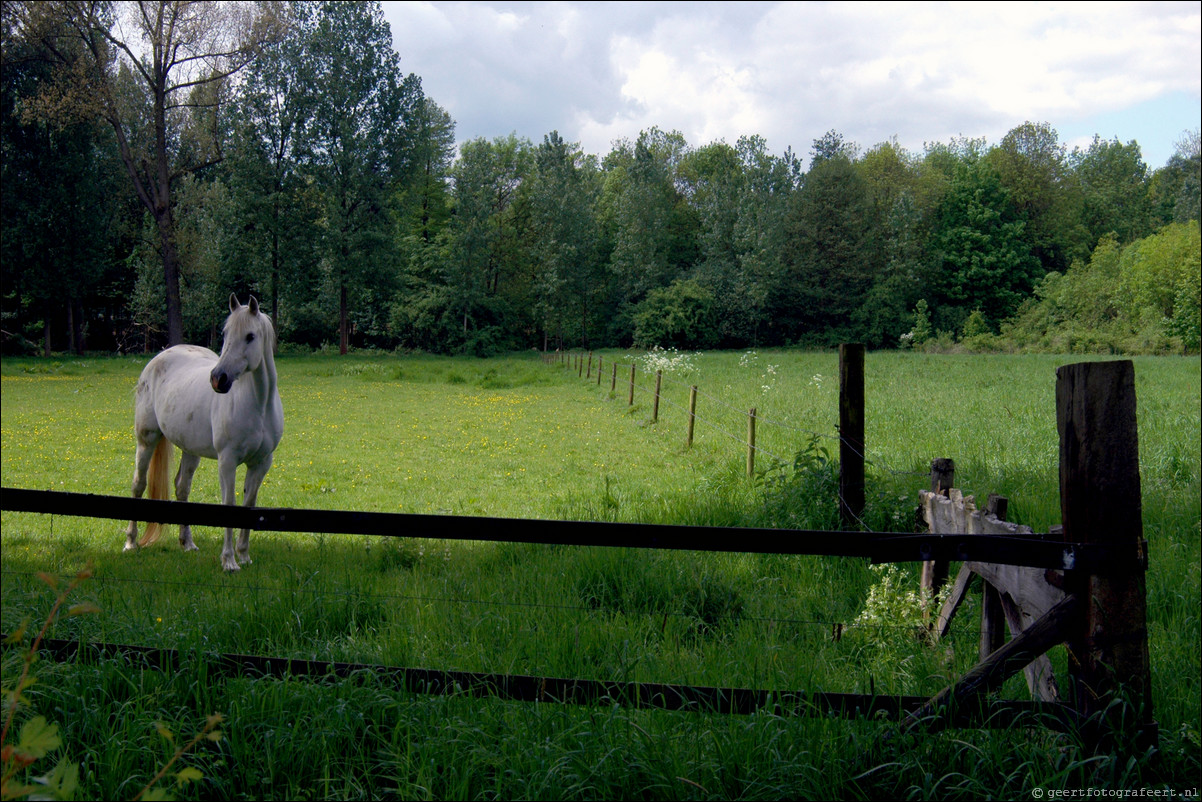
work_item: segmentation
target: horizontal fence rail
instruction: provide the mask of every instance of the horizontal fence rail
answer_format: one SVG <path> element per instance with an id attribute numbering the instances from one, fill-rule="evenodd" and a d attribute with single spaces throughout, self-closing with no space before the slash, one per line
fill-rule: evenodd
<path id="1" fill-rule="evenodd" d="M 436 539 L 725 552 L 860 557 L 879 563 L 937 560 L 973 561 L 1061 570 L 1100 568 L 1128 558 L 1103 545 L 1062 542 L 1057 535 L 1040 534 L 1007 536 L 968 534 L 927 534 L 748 528 L 504 518 L 284 508 L 247 507 L 0 487 L 0 510 L 119 520 L 134 520 L 283 532 L 362 535 Z"/>
<path id="2" fill-rule="evenodd" d="M 414 693 L 434 695 L 464 694 L 481 698 L 498 698 L 513 701 L 589 705 L 607 702 L 632 708 L 746 715 L 762 710 L 777 715 L 831 715 L 900 718 L 918 713 L 928 701 L 928 697 L 729 688 L 626 681 L 622 682 L 395 667 L 379 665 L 181 650 L 117 644 L 83 643 L 73 640 L 45 639 L 40 649 L 57 660 L 123 658 L 146 668 L 174 672 L 183 665 L 204 661 L 209 672 L 226 676 L 305 677 L 318 680 L 368 674 Z M 1025 718 L 1038 717 L 1040 725 L 1066 729 L 1074 725 L 1077 718 L 1071 707 L 1057 703 L 993 699 L 957 710 L 948 723 L 985 722 L 986 727 L 1007 728 Z"/>

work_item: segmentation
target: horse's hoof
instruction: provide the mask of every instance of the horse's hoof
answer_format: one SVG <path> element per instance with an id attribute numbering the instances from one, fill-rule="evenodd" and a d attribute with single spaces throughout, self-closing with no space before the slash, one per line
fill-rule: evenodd
<path id="1" fill-rule="evenodd" d="M 123 547 L 123 551 L 137 551 L 139 547 L 136 543 L 131 543 L 127 542 Z"/>
<path id="2" fill-rule="evenodd" d="M 199 551 L 199 548 L 193 542 L 181 544 L 182 550 L 186 552 L 193 551 Z"/>

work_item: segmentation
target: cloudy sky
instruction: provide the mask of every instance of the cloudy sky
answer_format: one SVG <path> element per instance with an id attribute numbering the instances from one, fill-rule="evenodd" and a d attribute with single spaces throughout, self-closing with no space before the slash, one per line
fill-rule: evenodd
<path id="1" fill-rule="evenodd" d="M 1202 126 L 1202 4 L 1195 2 L 1137 3 L 603 2 L 383 2 L 403 70 L 421 75 L 425 92 L 453 116 L 458 141 L 516 133 L 537 143 L 553 129 L 591 154 L 605 155 L 615 139 L 635 139 L 643 129 L 679 130 L 692 146 L 759 133 L 777 154 L 790 147 L 807 162 L 813 141 L 832 128 L 864 149 L 895 136 L 902 146 L 921 154 L 924 142 L 946 142 L 957 136 L 984 137 L 992 144 L 1023 121 L 1050 122 L 1066 145 L 1087 147 L 1093 136 L 1138 141 L 1150 168 L 1162 167 L 1185 131 Z"/>

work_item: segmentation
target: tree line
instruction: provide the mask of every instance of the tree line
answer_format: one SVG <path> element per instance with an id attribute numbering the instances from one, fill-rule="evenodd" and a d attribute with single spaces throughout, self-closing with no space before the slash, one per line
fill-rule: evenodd
<path id="1" fill-rule="evenodd" d="M 215 344 L 225 297 L 255 293 L 273 315 L 285 347 L 410 349 L 482 355 L 525 348 L 641 346 L 723 348 L 863 342 L 872 347 L 1044 348 L 1052 350 L 1197 351 L 1199 338 L 1199 131 L 1186 132 L 1166 165 L 1149 170 L 1136 143 L 1102 139 L 1069 151 L 1048 122 L 1025 122 L 994 143 L 964 137 L 911 152 L 892 140 L 865 149 L 833 130 L 813 142 L 805 159 L 789 149 L 778 156 L 759 135 L 693 146 L 679 132 L 650 128 L 598 158 L 552 131 L 536 143 L 514 135 L 455 144 L 454 121 L 402 67 L 378 3 L 220 3 L 4 2 L 0 152 L 3 156 L 2 312 L 5 349 L 146 351 L 182 341 Z"/>

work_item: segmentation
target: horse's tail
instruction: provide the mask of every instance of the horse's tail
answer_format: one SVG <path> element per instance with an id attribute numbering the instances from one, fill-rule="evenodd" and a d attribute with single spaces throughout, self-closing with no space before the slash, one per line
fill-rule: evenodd
<path id="1" fill-rule="evenodd" d="M 170 466 L 173 447 L 165 436 L 160 438 L 152 455 L 147 471 L 147 497 L 153 499 L 166 500 L 170 498 Z M 162 523 L 148 522 L 138 545 L 144 547 L 158 541 L 162 531 Z"/>

